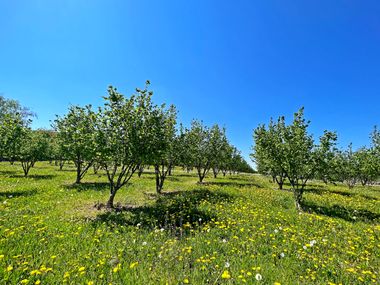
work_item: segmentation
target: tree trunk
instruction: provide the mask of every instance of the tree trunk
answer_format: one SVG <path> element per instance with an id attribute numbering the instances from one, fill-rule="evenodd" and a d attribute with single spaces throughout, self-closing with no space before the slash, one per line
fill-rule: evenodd
<path id="1" fill-rule="evenodd" d="M 111 184 L 110 189 L 110 195 L 106 205 L 107 210 L 108 209 L 113 209 L 114 207 L 114 199 L 117 191 Z"/>
<path id="2" fill-rule="evenodd" d="M 111 209 L 115 208 L 114 207 L 113 202 L 114 204 L 114 201 L 115 193 L 111 193 L 107 202 L 106 207 L 106 208 Z"/>
<path id="3" fill-rule="evenodd" d="M 282 190 L 283 189 L 284 179 L 281 175 L 277 180 L 277 176 L 276 179 L 276 181 L 279 187 L 279 190 Z"/>
<path id="4" fill-rule="evenodd" d="M 31 163 L 27 162 L 21 162 L 25 178 L 26 176 L 27 178 L 30 169 L 31 167 Z"/>
<path id="5" fill-rule="evenodd" d="M 159 171 L 159 166 L 157 165 L 155 165 L 155 169 L 156 183 L 156 192 L 159 194 L 161 194 L 162 190 L 162 185 L 161 181 L 162 177 L 161 179 Z"/>
<path id="6" fill-rule="evenodd" d="M 303 189 L 293 189 L 294 192 L 295 204 L 298 211 L 302 211 L 302 203 Z"/>
<path id="7" fill-rule="evenodd" d="M 218 169 L 214 168 L 213 167 L 213 172 L 214 178 L 217 178 L 218 172 L 219 172 Z"/>

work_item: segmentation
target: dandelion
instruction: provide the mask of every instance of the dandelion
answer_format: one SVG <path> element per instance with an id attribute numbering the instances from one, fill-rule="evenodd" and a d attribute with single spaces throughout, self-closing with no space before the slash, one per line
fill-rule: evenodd
<path id="1" fill-rule="evenodd" d="M 274 285 L 280 285 L 282 284 L 278 282 L 274 282 Z"/>
<path id="2" fill-rule="evenodd" d="M 29 280 L 28 279 L 24 279 L 19 283 L 24 284 L 28 284 L 29 282 Z"/>
<path id="3" fill-rule="evenodd" d="M 230 273 L 226 270 L 227 271 L 224 271 L 221 277 L 223 278 L 221 279 L 230 279 L 231 277 Z"/>
<path id="4" fill-rule="evenodd" d="M 13 266 L 9 265 L 7 268 L 8 273 L 9 272 L 13 270 Z"/>
<path id="5" fill-rule="evenodd" d="M 81 267 L 77 270 L 80 272 L 84 272 L 85 271 L 85 267 Z"/>
<path id="6" fill-rule="evenodd" d="M 134 262 L 130 264 L 129 268 L 132 269 L 138 265 L 140 263 L 138 262 Z"/>
<path id="7" fill-rule="evenodd" d="M 39 281 L 38 279 L 37 282 L 36 280 L 34 284 L 36 285 L 40 285 L 41 283 L 40 279 Z"/>
<path id="8" fill-rule="evenodd" d="M 94 282 L 93 281 L 89 281 L 88 280 L 87 285 L 94 285 Z"/>
<path id="9" fill-rule="evenodd" d="M 113 268 L 113 272 L 116 273 L 121 270 L 121 264 L 120 263 L 115 267 Z"/>
<path id="10" fill-rule="evenodd" d="M 258 274 L 255 275 L 255 279 L 258 281 L 261 281 L 262 279 L 262 275 L 258 273 Z"/>
<path id="11" fill-rule="evenodd" d="M 184 284 L 189 284 L 189 279 L 187 278 L 186 277 L 183 281 Z"/>

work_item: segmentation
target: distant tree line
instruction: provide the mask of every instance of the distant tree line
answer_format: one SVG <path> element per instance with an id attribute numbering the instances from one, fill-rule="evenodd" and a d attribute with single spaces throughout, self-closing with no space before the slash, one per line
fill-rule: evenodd
<path id="1" fill-rule="evenodd" d="M 201 184 L 211 169 L 215 178 L 220 172 L 224 175 L 240 172 L 253 172 L 252 168 L 243 158 L 241 154 L 227 139 L 225 129 L 217 125 L 209 127 L 198 120 L 193 120 L 189 129 L 177 124 L 177 112 L 175 106 L 156 105 L 152 100 L 153 92 L 149 90 L 150 83 L 148 80 L 144 89 L 137 88 L 135 93 L 127 98 L 111 85 L 104 99 L 104 105 L 95 110 L 89 105 L 83 107 L 79 106 L 71 106 L 65 116 L 55 118 L 53 125 L 53 130 L 32 130 L 30 126 L 34 114 L 14 100 L 6 99 L 0 95 L 0 161 L 21 162 L 25 177 L 37 161 L 53 161 L 62 169 L 67 161 L 72 161 L 76 169 L 76 176 L 75 183 L 79 183 L 92 167 L 96 173 L 100 168 L 105 172 L 108 179 L 110 192 L 107 207 L 112 208 L 114 204 L 114 198 L 119 189 L 126 185 L 135 173 L 141 174 L 146 166 L 154 166 L 157 193 L 161 193 L 166 179 L 176 166 L 188 171 L 196 169 Z"/>
<path id="2" fill-rule="evenodd" d="M 285 181 L 289 182 L 294 193 L 295 201 L 297 208 L 301 210 L 301 204 L 304 191 L 308 181 L 315 179 L 321 180 L 326 183 L 334 183 L 338 182 L 345 183 L 351 188 L 360 183 L 364 186 L 374 183 L 380 176 L 380 133 L 375 126 L 371 136 L 372 143 L 369 148 L 363 147 L 355 151 L 352 148 L 352 144 L 345 150 L 337 149 L 337 136 L 335 132 L 327 131 L 319 138 L 319 142 L 315 143 L 313 137 L 308 131 L 310 122 L 305 120 L 304 115 L 304 110 L 302 107 L 294 116 L 293 122 L 287 126 L 284 117 L 279 117 L 275 122 L 272 118 L 268 125 L 260 125 L 254 130 L 253 137 L 254 141 L 252 159 L 256 164 L 259 173 L 272 177 L 272 180 L 278 184 L 279 189 L 282 189 Z"/>

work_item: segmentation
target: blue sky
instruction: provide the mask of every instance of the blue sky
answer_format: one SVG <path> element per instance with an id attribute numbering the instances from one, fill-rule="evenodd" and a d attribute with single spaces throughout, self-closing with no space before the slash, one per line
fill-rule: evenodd
<path id="1" fill-rule="evenodd" d="M 252 1 L 186 1 L 182 0 L 162 1 L 69 0 L 61 1 L 23 0 L 14 1 L 0 0 L 0 92 L 6 97 L 16 99 L 39 114 L 32 126 L 48 128 L 55 114 L 64 115 L 69 104 L 87 104 L 100 105 L 110 83 L 126 95 L 131 94 L 135 87 L 142 87 L 146 79 L 151 80 L 156 103 L 166 102 L 175 104 L 179 111 L 179 120 L 187 125 L 194 118 L 202 119 L 206 124 L 216 123 L 226 126 L 229 138 L 248 157 L 252 141 L 252 130 L 260 123 L 267 123 L 270 117 L 284 115 L 289 118 L 300 106 L 305 106 L 306 117 L 311 120 L 311 130 L 317 138 L 326 129 L 337 131 L 340 145 L 344 147 L 350 142 L 359 147 L 369 143 L 369 134 L 375 125 L 380 125 L 380 1 L 321 0 L 315 1 Z"/>

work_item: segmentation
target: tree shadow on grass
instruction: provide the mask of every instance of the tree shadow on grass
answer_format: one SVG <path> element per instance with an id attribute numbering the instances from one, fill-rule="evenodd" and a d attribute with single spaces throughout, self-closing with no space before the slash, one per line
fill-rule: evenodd
<path id="1" fill-rule="evenodd" d="M 84 191 L 90 191 L 88 190 L 95 191 L 108 191 L 109 189 L 109 183 L 103 182 L 81 182 L 83 183 L 75 184 L 77 183 L 66 185 L 63 187 L 69 190 L 75 190 L 79 192 Z"/>
<path id="2" fill-rule="evenodd" d="M 321 188 L 307 188 L 306 191 L 307 192 L 313 193 L 319 195 L 327 195 L 331 193 L 339 195 L 346 197 L 360 197 L 364 198 L 368 200 L 379 200 L 379 198 L 363 194 L 357 193 L 346 192 L 342 191 L 334 190 L 329 190 Z"/>
<path id="3" fill-rule="evenodd" d="M 18 172 L 15 170 L 0 170 L 0 175 L 5 175 L 9 176 L 14 175 Z"/>
<path id="4" fill-rule="evenodd" d="M 47 180 L 52 179 L 57 176 L 54 174 L 38 175 L 40 174 L 30 174 L 27 176 L 25 176 L 21 174 L 17 174 L 9 176 L 11 178 L 23 178 L 27 179 L 42 180 Z"/>
<path id="5" fill-rule="evenodd" d="M 160 228 L 170 231 L 173 235 L 180 236 L 188 234 L 196 228 L 216 218 L 215 214 L 209 210 L 202 209 L 200 206 L 205 202 L 209 203 L 228 202 L 234 201 L 235 197 L 226 193 L 211 191 L 204 189 L 196 190 L 188 191 L 167 192 L 163 195 L 160 195 L 155 204 L 137 207 L 127 207 L 114 211 L 109 211 L 99 214 L 93 222 L 95 226 L 101 224 L 105 223 L 110 226 L 127 225 L 137 226 L 148 229 Z"/>
<path id="6" fill-rule="evenodd" d="M 360 221 L 368 223 L 375 223 L 380 222 L 380 214 L 369 211 L 368 210 L 360 209 L 359 210 L 346 208 L 338 205 L 327 206 L 323 206 L 310 201 L 302 201 L 302 207 L 305 211 L 309 212 L 323 215 L 336 218 L 340 218 L 352 222 L 356 222 Z"/>
<path id="7" fill-rule="evenodd" d="M 3 198 L 11 198 L 22 197 L 26 197 L 31 196 L 37 194 L 37 189 L 32 189 L 28 190 L 21 191 L 21 190 L 18 191 L 14 191 L 0 192 L 0 199 Z"/>
<path id="8" fill-rule="evenodd" d="M 251 187 L 262 188 L 264 187 L 256 183 L 251 182 L 243 183 L 245 182 L 237 183 L 239 182 L 235 182 L 231 181 L 233 182 L 204 182 L 200 185 L 206 185 L 204 186 L 210 185 L 214 185 L 223 187 L 227 186 L 236 187 Z"/>

